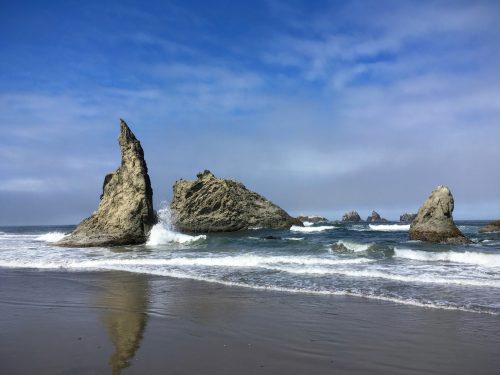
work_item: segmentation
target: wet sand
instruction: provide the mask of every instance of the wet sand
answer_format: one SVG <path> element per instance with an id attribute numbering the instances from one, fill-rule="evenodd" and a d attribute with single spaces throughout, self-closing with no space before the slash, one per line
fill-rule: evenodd
<path id="1" fill-rule="evenodd" d="M 420 374 L 498 374 L 500 367 L 500 317 L 475 313 L 429 309 L 352 297 L 320 296 L 255 290 L 194 281 L 151 276 L 122 272 L 103 272 L 73 273 L 57 271 L 11 270 L 1 269 L 0 274 L 0 374 L 226 374 Z"/>

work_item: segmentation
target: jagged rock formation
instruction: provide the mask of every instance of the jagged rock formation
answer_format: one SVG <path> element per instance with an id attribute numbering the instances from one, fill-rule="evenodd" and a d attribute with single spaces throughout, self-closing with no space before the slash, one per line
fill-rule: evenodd
<path id="1" fill-rule="evenodd" d="M 495 220 L 497 221 L 493 221 L 484 226 L 479 229 L 479 232 L 483 233 L 490 232 L 500 232 L 500 220 Z"/>
<path id="2" fill-rule="evenodd" d="M 411 223 L 416 218 L 417 214 L 409 213 L 405 213 L 401 215 L 400 216 L 400 222 L 405 223 Z"/>
<path id="3" fill-rule="evenodd" d="M 409 236 L 411 240 L 419 240 L 433 242 L 458 243 L 466 243 L 470 242 L 454 224 L 452 214 L 454 207 L 454 202 L 453 197 L 448 187 L 444 186 L 438 186 L 420 208 L 416 217 L 411 224 L 409 232 Z"/>
<path id="4" fill-rule="evenodd" d="M 369 222 L 386 222 L 388 221 L 384 218 L 380 218 L 382 217 L 375 211 L 372 211 L 371 215 L 367 217 L 366 221 Z"/>
<path id="5" fill-rule="evenodd" d="M 89 217 L 83 220 L 72 233 L 57 243 L 62 246 L 75 247 L 109 246 L 145 243 L 148 233 L 155 220 L 152 202 L 152 190 L 142 147 L 125 122 L 121 120 L 120 127 L 121 131 L 118 139 L 121 151 L 121 166 L 114 172 L 107 174 L 104 180 L 102 194 L 98 209 Z"/>
<path id="6" fill-rule="evenodd" d="M 360 222 L 362 221 L 361 218 L 357 212 L 358 211 L 352 211 L 345 213 L 342 218 L 342 221 L 345 222 Z"/>
<path id="7" fill-rule="evenodd" d="M 195 232 L 226 232 L 242 230 L 254 227 L 271 228 L 275 229 L 282 228 L 289 228 L 293 225 L 303 226 L 300 221 L 288 215 L 284 210 L 258 194 L 249 190 L 241 183 L 233 180 L 217 178 L 210 171 L 206 170 L 197 175 L 197 180 L 191 181 L 181 179 L 175 182 L 173 189 L 173 199 L 171 203 L 172 219 L 176 228 L 182 231 Z"/>
<path id="8" fill-rule="evenodd" d="M 328 222 L 328 220 L 327 218 L 315 215 L 300 215 L 296 217 L 299 220 L 303 223 L 305 222 L 314 223 L 314 224 L 322 222 Z"/>

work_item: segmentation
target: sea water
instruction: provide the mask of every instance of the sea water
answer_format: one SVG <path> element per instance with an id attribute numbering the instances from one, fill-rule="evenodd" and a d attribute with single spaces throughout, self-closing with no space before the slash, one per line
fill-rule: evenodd
<path id="1" fill-rule="evenodd" d="M 397 223 L 377 224 L 348 224 L 336 222 L 316 224 L 303 227 L 294 226 L 287 230 L 256 229 L 232 233 L 194 235 L 177 233 L 171 224 L 168 209 L 160 210 L 160 221 L 152 230 L 147 244 L 109 248 L 64 248 L 53 245 L 75 226 L 53 227 L 42 226 L 30 227 L 0 227 L 0 268 L 59 270 L 74 272 L 116 270 L 169 277 L 193 279 L 233 286 L 289 292 L 331 295 L 348 295 L 431 308 L 454 309 L 500 315 L 500 233 L 479 234 L 478 230 L 485 222 L 466 221 L 457 223 L 459 227 L 474 243 L 470 245 L 429 244 L 408 239 L 409 226 Z"/>

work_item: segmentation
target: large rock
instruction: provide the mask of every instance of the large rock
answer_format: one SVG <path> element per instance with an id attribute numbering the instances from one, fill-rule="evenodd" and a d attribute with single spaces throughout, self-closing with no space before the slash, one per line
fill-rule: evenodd
<path id="1" fill-rule="evenodd" d="M 438 186 L 420 208 L 416 217 L 410 225 L 409 236 L 411 240 L 419 240 L 433 242 L 458 243 L 466 243 L 470 242 L 454 224 L 452 214 L 454 207 L 454 202 L 453 197 L 448 187 L 444 186 Z"/>
<path id="2" fill-rule="evenodd" d="M 400 222 L 405 223 L 411 223 L 416 218 L 417 214 L 409 213 L 405 213 L 401 215 L 400 216 Z"/>
<path id="3" fill-rule="evenodd" d="M 493 221 L 484 226 L 479 229 L 479 232 L 483 233 L 488 232 L 500 232 L 500 220 L 495 220 L 497 221 Z"/>
<path id="4" fill-rule="evenodd" d="M 387 220 L 386 219 L 381 217 L 376 211 L 372 211 L 371 215 L 367 217 L 366 221 L 369 222 L 387 222 Z"/>
<path id="5" fill-rule="evenodd" d="M 173 189 L 173 199 L 171 203 L 172 219 L 176 228 L 182 231 L 195 232 L 226 232 L 242 230 L 254 227 L 271 228 L 275 229 L 282 228 L 289 228 L 293 225 L 303 226 L 299 220 L 288 215 L 284 210 L 258 194 L 249 190 L 242 184 L 233 180 L 217 178 L 210 171 L 206 170 L 197 175 L 197 180 L 191 181 L 181 179 L 175 182 Z"/>
<path id="6" fill-rule="evenodd" d="M 360 222 L 362 221 L 361 218 L 357 212 L 358 211 L 352 211 L 345 213 L 342 218 L 342 221 L 345 222 Z"/>
<path id="7" fill-rule="evenodd" d="M 110 246 L 145 243 L 148 233 L 155 220 L 152 202 L 152 190 L 142 147 L 125 122 L 121 119 L 121 131 L 118 139 L 121 151 L 121 167 L 105 176 L 103 187 L 103 191 L 98 209 L 89 217 L 83 220 L 71 234 L 57 243 L 62 246 L 75 247 Z"/>
<path id="8" fill-rule="evenodd" d="M 296 217 L 298 218 L 296 219 L 300 220 L 303 224 L 304 222 L 309 223 L 315 223 L 313 224 L 324 222 L 328 222 L 328 219 L 324 217 L 316 215 L 300 215 Z"/>

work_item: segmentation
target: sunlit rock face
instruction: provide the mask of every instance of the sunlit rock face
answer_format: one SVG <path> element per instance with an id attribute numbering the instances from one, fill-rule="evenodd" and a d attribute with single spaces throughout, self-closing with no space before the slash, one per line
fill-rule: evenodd
<path id="1" fill-rule="evenodd" d="M 197 179 L 192 181 L 182 180 L 176 181 L 173 187 L 173 198 L 171 205 L 173 223 L 178 230 L 192 232 L 228 232 L 242 230 L 257 227 L 277 229 L 289 228 L 293 225 L 303 226 L 301 221 L 288 215 L 284 210 L 260 195 L 247 189 L 243 184 L 234 180 L 217 178 L 210 171 L 206 170 L 197 175 Z"/>
<path id="2" fill-rule="evenodd" d="M 453 220 L 452 214 L 454 207 L 454 199 L 448 187 L 444 186 L 438 186 L 420 208 L 415 219 L 412 221 L 409 232 L 409 236 L 411 240 L 419 240 L 433 242 L 458 243 L 468 243 L 469 241 L 456 226 Z"/>
<path id="3" fill-rule="evenodd" d="M 110 173 L 105 176 L 99 208 L 89 217 L 83 220 L 71 234 L 56 244 L 63 246 L 76 247 L 109 246 L 145 243 L 147 235 L 155 220 L 152 201 L 153 194 L 143 150 L 140 143 L 125 122 L 121 119 L 120 128 L 120 134 L 118 139 L 121 151 L 121 166 L 114 172 Z"/>
<path id="4" fill-rule="evenodd" d="M 345 222 L 361 222 L 362 220 L 360 216 L 357 211 L 351 211 L 346 213 L 345 213 L 342 218 L 342 221 Z"/>

